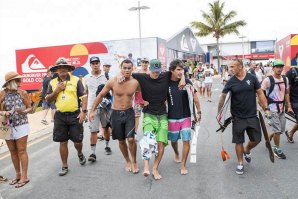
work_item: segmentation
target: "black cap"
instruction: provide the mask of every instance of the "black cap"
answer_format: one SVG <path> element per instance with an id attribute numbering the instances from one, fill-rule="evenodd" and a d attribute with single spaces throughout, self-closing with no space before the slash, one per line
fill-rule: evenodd
<path id="1" fill-rule="evenodd" d="M 95 62 L 100 62 L 100 61 L 99 57 L 94 56 L 90 58 L 90 63 Z"/>

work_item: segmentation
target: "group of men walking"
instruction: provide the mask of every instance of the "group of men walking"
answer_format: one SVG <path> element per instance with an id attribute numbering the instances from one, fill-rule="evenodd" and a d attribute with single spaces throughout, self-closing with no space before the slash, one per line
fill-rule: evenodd
<path id="1" fill-rule="evenodd" d="M 126 162 L 125 170 L 134 173 L 139 173 L 137 161 L 137 146 L 135 138 L 136 130 L 140 116 L 142 111 L 143 119 L 139 125 L 142 125 L 143 137 L 140 141 L 141 154 L 144 164 L 143 176 L 150 175 L 149 162 L 153 155 L 155 156 L 152 172 L 153 177 L 157 180 L 162 178 L 159 172 L 158 168 L 164 152 L 164 148 L 170 139 L 175 153 L 174 160 L 181 163 L 181 174 L 187 174 L 186 162 L 189 151 L 189 142 L 191 138 L 191 127 L 192 123 L 200 120 L 201 111 L 198 96 L 192 86 L 191 81 L 185 79 L 183 72 L 183 62 L 179 60 L 174 60 L 170 65 L 170 71 L 166 72 L 161 72 L 161 62 L 156 59 L 150 60 L 146 58 L 142 58 L 141 62 L 142 64 L 141 68 L 133 73 L 133 63 L 128 59 L 123 61 L 120 66 L 120 71 L 118 75 L 107 80 L 106 75 L 101 72 L 100 65 L 100 58 L 91 56 L 90 61 L 91 73 L 85 77 L 84 84 L 76 77 L 71 75 L 71 72 L 74 68 L 63 58 L 58 59 L 56 65 L 50 69 L 53 72 L 57 72 L 58 77 L 50 81 L 45 99 L 49 102 L 54 101 L 57 109 L 54 118 L 53 140 L 60 143 L 60 152 L 62 163 L 62 167 L 58 174 L 61 176 L 65 175 L 69 172 L 67 163 L 68 151 L 67 143 L 69 139 L 74 142 L 80 164 L 84 165 L 87 160 L 82 152 L 83 131 L 83 123 L 88 112 L 89 114 L 90 144 L 91 153 L 87 161 L 96 162 L 96 151 L 97 133 L 103 128 L 105 143 L 105 153 L 109 156 L 112 152 L 109 146 L 110 134 L 114 140 L 118 140 L 120 150 Z M 183 141 L 182 161 L 180 161 L 177 142 L 180 137 Z M 186 84 L 193 89 L 192 96 L 189 98 L 190 93 L 186 88 L 182 89 Z M 189 99 L 193 100 L 196 108 L 192 109 L 189 105 Z M 195 115 L 196 121 L 191 121 L 192 115 Z"/>

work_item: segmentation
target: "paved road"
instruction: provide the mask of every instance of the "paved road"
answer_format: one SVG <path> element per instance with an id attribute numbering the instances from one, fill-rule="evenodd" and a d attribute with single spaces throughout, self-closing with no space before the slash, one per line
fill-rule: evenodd
<path id="1" fill-rule="evenodd" d="M 22 198 L 27 199 L 71 198 L 75 199 L 84 198 L 155 198 L 248 198 L 297 198 L 295 187 L 298 174 L 297 164 L 298 144 L 288 144 L 284 136 L 282 136 L 281 144 L 287 156 L 287 160 L 278 160 L 273 164 L 269 161 L 269 157 L 263 141 L 253 152 L 253 159 L 250 165 L 245 164 L 245 175 L 239 176 L 235 173 L 236 159 L 234 147 L 231 143 L 231 128 L 227 129 L 224 135 L 225 148 L 231 154 L 231 160 L 222 163 L 220 155 L 220 137 L 215 131 L 218 126 L 215 120 L 215 116 L 218 96 L 222 88 L 218 80 L 214 86 L 213 103 L 207 103 L 205 99 L 201 99 L 203 118 L 198 138 L 197 153 L 197 163 L 193 164 L 188 163 L 189 174 L 185 176 L 179 175 L 179 165 L 173 161 L 173 153 L 171 147 L 167 146 L 160 168 L 163 179 L 159 181 L 155 181 L 152 176 L 145 178 L 140 173 L 136 175 L 124 171 L 125 163 L 115 141 L 110 142 L 113 152 L 111 156 L 104 155 L 104 142 L 98 142 L 97 152 L 98 160 L 95 164 L 88 163 L 84 166 L 80 166 L 73 146 L 69 143 L 70 148 L 69 163 L 70 171 L 67 176 L 59 177 L 57 173 L 61 166 L 58 150 L 58 144 L 53 142 L 50 135 L 33 142 L 29 148 L 29 175 L 31 182 L 20 190 L 6 184 L 0 184 L 0 199 L 7 199 Z M 0 173 L 12 179 L 14 174 L 10 158 L 2 155 L 0 159 Z M 84 153 L 89 156 L 88 132 L 86 133 L 84 143 Z M 139 168 L 143 168 L 138 150 Z"/>

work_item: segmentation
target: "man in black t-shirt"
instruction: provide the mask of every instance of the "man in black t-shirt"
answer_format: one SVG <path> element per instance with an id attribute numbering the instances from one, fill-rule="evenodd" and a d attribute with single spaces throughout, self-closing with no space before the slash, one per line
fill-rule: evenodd
<path id="1" fill-rule="evenodd" d="M 171 79 L 169 87 L 167 100 L 168 102 L 168 138 L 170 141 L 175 153 L 174 162 L 181 162 L 181 175 L 186 175 L 188 172 L 186 168 L 186 161 L 189 153 L 191 136 L 191 123 L 192 125 L 191 116 L 191 112 L 189 104 L 189 100 L 187 90 L 180 90 L 178 87 L 179 82 L 184 72 L 183 68 L 183 64 L 181 60 L 176 59 L 170 63 Z M 201 116 L 200 105 L 197 93 L 194 93 L 193 99 L 195 103 L 197 109 L 197 113 L 192 113 L 197 115 L 196 119 L 200 122 Z M 181 161 L 179 159 L 178 144 L 177 140 L 182 138 L 183 143 L 182 156 Z M 193 85 L 189 79 L 186 79 L 186 84 L 189 84 L 194 92 Z"/>
<path id="2" fill-rule="evenodd" d="M 257 67 L 255 62 L 253 61 L 250 62 L 250 67 L 248 71 L 248 73 L 250 73 L 254 75 L 255 77 L 256 75 L 255 70 Z"/>
<path id="3" fill-rule="evenodd" d="M 248 73 L 244 70 L 242 60 L 235 59 L 230 62 L 230 68 L 234 74 L 231 78 L 227 83 L 222 92 L 219 102 L 218 107 L 219 112 L 223 106 L 227 93 L 231 91 L 231 112 L 233 119 L 233 124 L 232 129 L 233 135 L 232 142 L 236 144 L 235 148 L 238 160 L 238 165 L 236 169 L 236 173 L 240 175 L 244 173 L 243 160 L 243 155 L 248 163 L 252 162 L 251 161 L 251 155 L 250 151 L 261 141 L 261 132 L 260 123 L 258 119 L 257 114 L 256 93 L 262 107 L 265 111 L 266 115 L 270 116 L 270 110 L 268 107 L 267 101 L 265 96 L 256 77 L 252 74 Z M 245 138 L 244 134 L 245 130 L 250 140 L 244 150 L 243 143 L 245 142 L 244 138 Z"/>
<path id="4" fill-rule="evenodd" d="M 153 153 L 155 153 L 156 157 L 154 162 L 152 174 L 157 181 L 162 178 L 158 171 L 158 167 L 161 160 L 164 152 L 164 148 L 168 143 L 168 123 L 166 107 L 167 93 L 169 86 L 171 76 L 171 72 L 161 72 L 161 63 L 158 59 L 154 59 L 150 61 L 149 74 L 143 73 L 133 73 L 132 75 L 139 83 L 141 88 L 142 94 L 142 98 L 149 104 L 143 108 L 144 115 L 143 122 L 143 126 L 144 136 L 140 142 L 140 146 L 142 153 L 142 158 L 144 161 L 144 170 L 143 175 L 146 176 L 150 175 L 149 168 L 149 161 Z"/>
<path id="5" fill-rule="evenodd" d="M 298 54 L 297 52 L 296 57 L 297 66 L 291 68 L 286 74 L 287 77 L 289 81 L 290 91 L 290 100 L 293 112 L 294 112 L 296 116 L 296 120 L 298 123 Z M 288 142 L 293 143 L 294 143 L 293 137 L 295 133 L 298 129 L 298 124 L 295 124 L 292 129 L 288 132 L 286 130 L 285 134 L 287 137 Z"/>

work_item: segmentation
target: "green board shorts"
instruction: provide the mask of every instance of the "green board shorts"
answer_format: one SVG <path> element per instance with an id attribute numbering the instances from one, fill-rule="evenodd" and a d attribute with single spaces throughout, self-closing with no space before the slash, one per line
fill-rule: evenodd
<path id="1" fill-rule="evenodd" d="M 143 124 L 143 130 L 144 134 L 147 132 L 154 132 L 156 135 L 156 141 L 164 143 L 166 146 L 168 143 L 168 118 L 166 114 L 162 115 L 153 115 L 148 113 L 144 113 Z"/>

